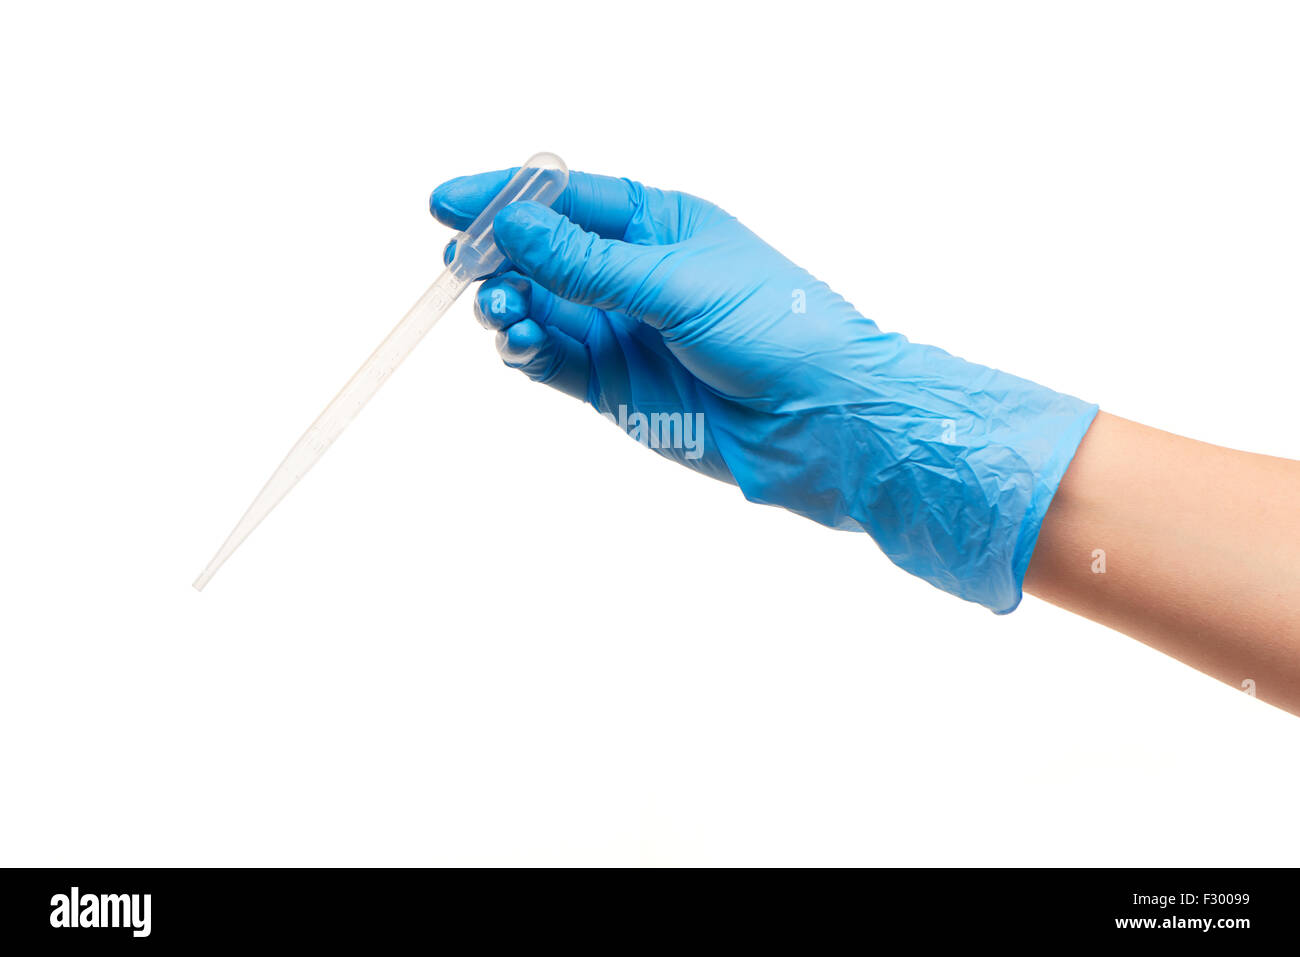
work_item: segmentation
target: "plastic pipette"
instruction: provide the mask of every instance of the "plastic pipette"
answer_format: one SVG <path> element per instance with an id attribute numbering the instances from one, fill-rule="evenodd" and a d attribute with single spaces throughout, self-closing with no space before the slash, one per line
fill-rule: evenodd
<path id="1" fill-rule="evenodd" d="M 550 205 L 567 186 L 568 172 L 563 160 L 551 153 L 539 153 L 527 161 L 466 230 L 457 235 L 453 260 L 316 419 L 296 443 L 192 586 L 201 591 L 235 550 L 313 466 L 470 283 L 491 274 L 505 259 L 494 241 L 493 224 L 496 213 L 512 202 L 530 200 Z"/>

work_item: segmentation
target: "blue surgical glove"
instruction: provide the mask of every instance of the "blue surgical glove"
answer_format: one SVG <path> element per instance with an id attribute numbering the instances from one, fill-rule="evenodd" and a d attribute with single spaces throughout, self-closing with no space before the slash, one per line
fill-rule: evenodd
<path id="1" fill-rule="evenodd" d="M 632 181 L 575 173 L 553 209 L 532 202 L 510 205 L 495 218 L 495 238 L 508 259 L 503 271 L 483 282 L 475 300 L 479 320 L 496 331 L 504 363 L 588 403 L 647 445 L 693 469 L 737 485 L 749 500 L 783 507 L 830 527 L 868 532 L 895 564 L 949 592 L 1004 614 L 1019 605 L 1025 573 L 1048 505 L 1096 411 L 1096 406 L 881 330 L 827 286 L 774 250 L 722 209 L 690 195 L 648 188 Z M 436 188 L 429 204 L 438 221 L 463 230 L 514 172 L 507 170 L 454 179 Z"/>

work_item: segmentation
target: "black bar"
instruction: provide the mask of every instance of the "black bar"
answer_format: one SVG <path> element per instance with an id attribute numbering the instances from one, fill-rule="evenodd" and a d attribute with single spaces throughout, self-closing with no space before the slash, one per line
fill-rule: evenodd
<path id="1" fill-rule="evenodd" d="M 674 877 L 607 875 L 594 882 L 586 874 L 508 876 L 480 871 L 328 869 L 194 869 L 41 869 L 0 871 L 0 946 L 14 954 L 13 945 L 91 950 L 318 943 L 376 948 L 419 942 L 475 947 L 518 939 L 539 943 L 598 943 L 614 951 L 655 942 L 675 947 L 752 938 L 769 944 L 845 940 L 851 945 L 904 941 L 1156 944 L 1174 948 L 1294 941 L 1298 924 L 1295 870 L 1162 869 L 835 870 L 814 875 L 776 871 L 691 872 Z M 114 926 L 70 926 L 74 887 L 80 924 L 118 924 Z"/>

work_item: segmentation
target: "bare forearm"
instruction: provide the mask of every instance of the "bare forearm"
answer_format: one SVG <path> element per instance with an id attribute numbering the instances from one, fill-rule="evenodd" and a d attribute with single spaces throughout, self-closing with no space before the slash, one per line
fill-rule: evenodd
<path id="1" fill-rule="evenodd" d="M 1024 585 L 1027 592 L 1129 635 L 1236 687 L 1253 680 L 1257 696 L 1300 715 L 1300 463 L 1205 444 L 1101 413 L 1086 436 L 1049 509 Z"/>

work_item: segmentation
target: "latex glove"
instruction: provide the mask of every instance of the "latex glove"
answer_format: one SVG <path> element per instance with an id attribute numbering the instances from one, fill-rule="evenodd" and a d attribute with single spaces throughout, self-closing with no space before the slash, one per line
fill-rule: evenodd
<path id="1" fill-rule="evenodd" d="M 881 330 L 822 282 L 786 259 L 723 210 L 691 195 L 648 188 L 632 181 L 575 173 L 553 209 L 532 202 L 509 205 L 495 220 L 496 241 L 508 259 L 505 271 L 482 282 L 474 305 L 480 321 L 498 331 L 498 348 L 506 364 L 590 404 L 660 453 L 714 477 L 735 483 L 750 501 L 778 505 L 834 528 L 867 531 L 896 564 L 945 590 L 1004 614 L 1018 606 L 1024 576 L 1048 505 L 1097 408 L 1093 405 Z M 441 222 L 461 230 L 468 224 L 514 172 L 505 170 L 450 180 L 433 191 L 430 209 Z"/>

